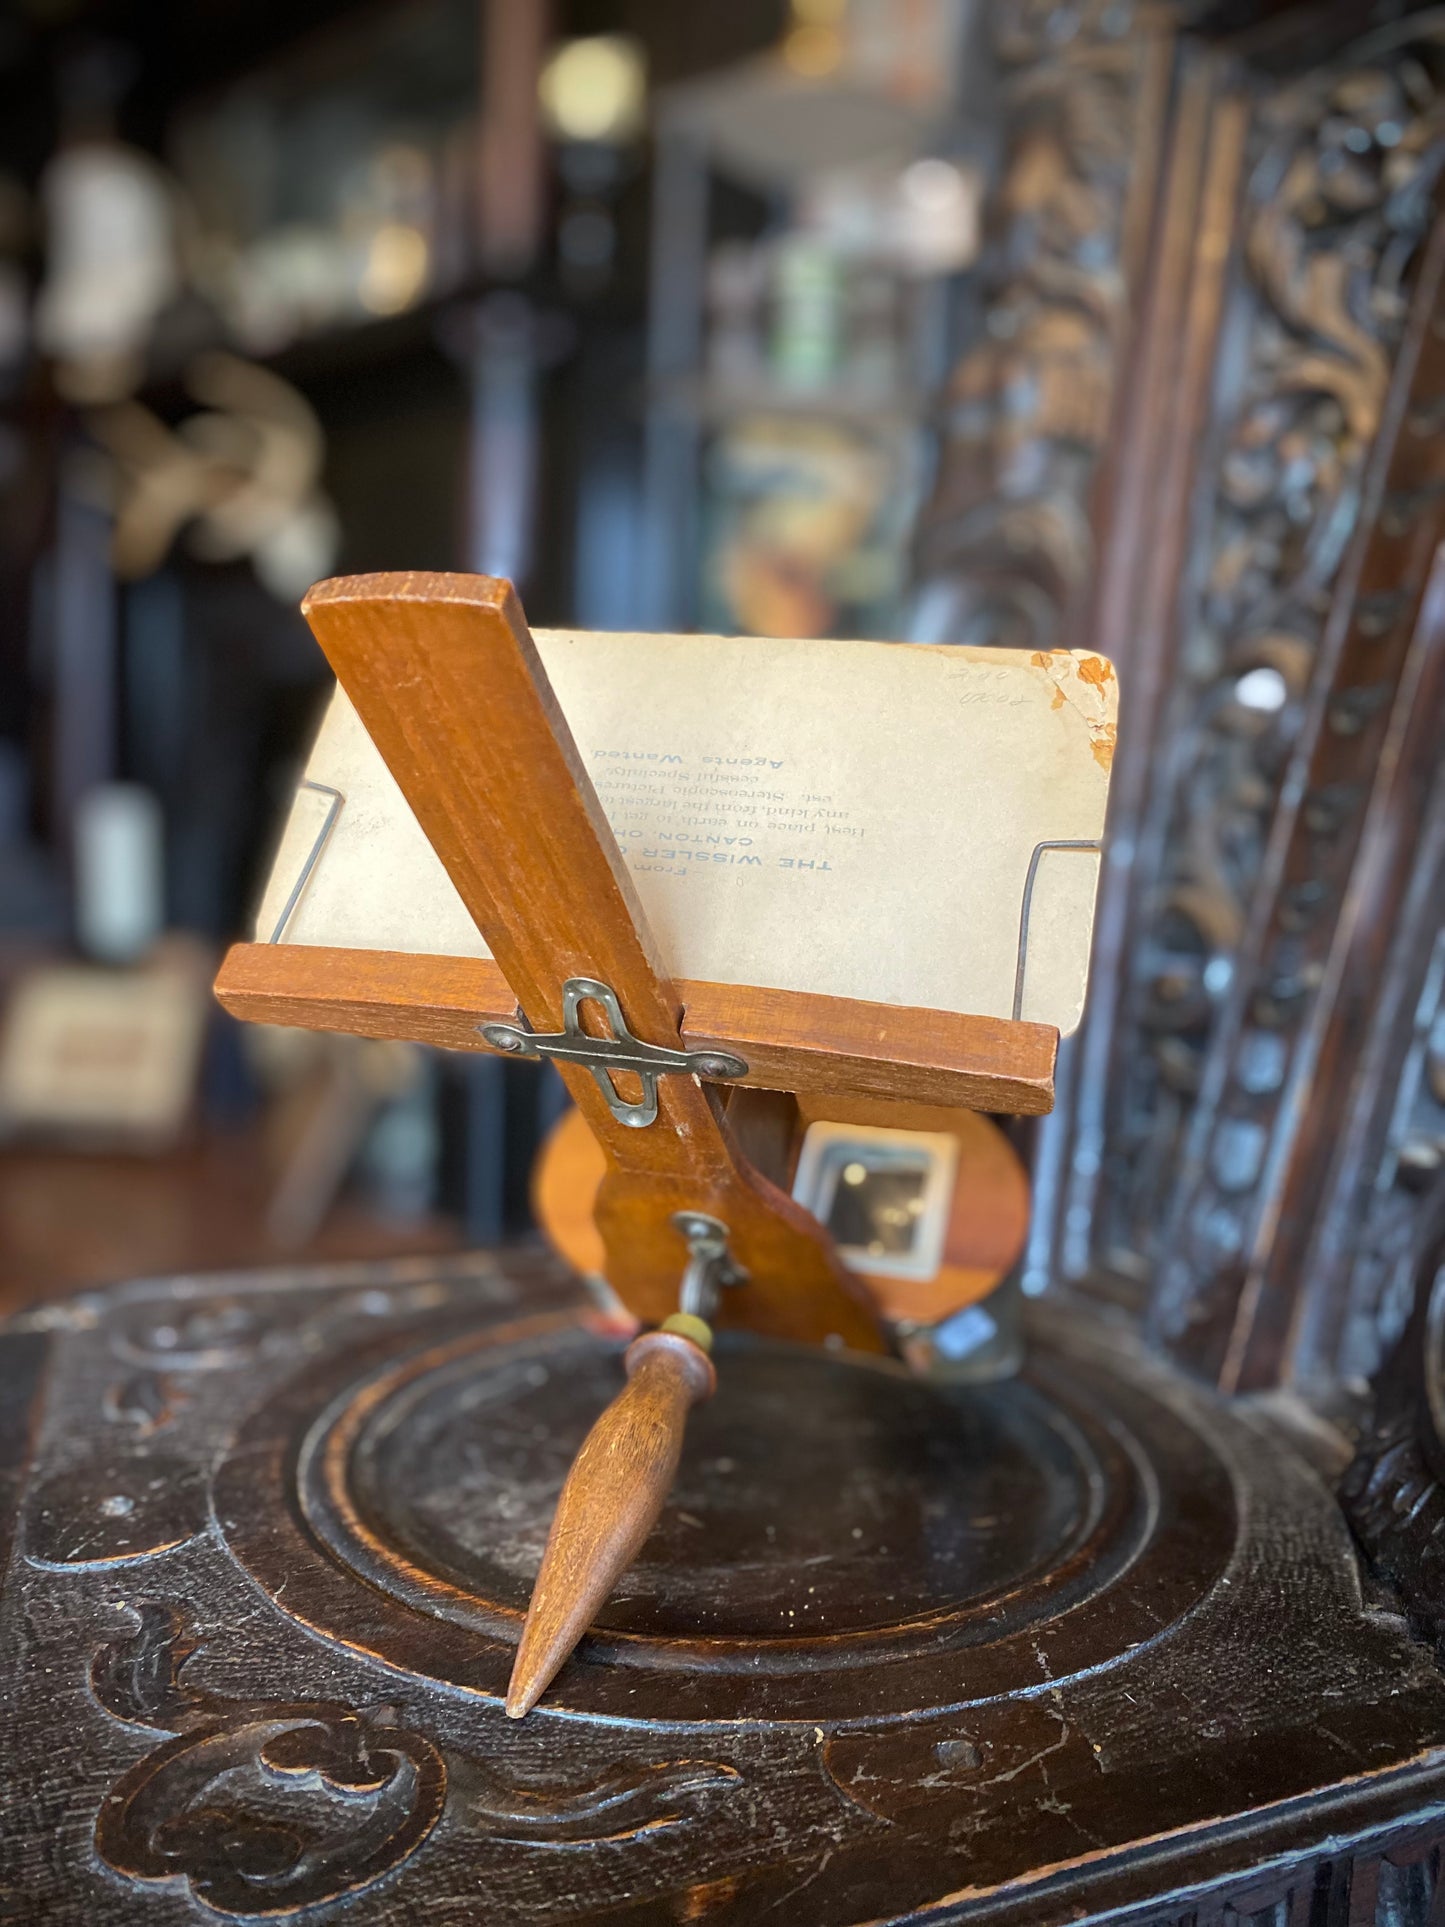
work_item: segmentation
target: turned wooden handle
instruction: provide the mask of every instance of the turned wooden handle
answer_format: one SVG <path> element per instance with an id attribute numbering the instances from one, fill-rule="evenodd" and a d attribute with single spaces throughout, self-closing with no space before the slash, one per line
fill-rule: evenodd
<path id="1" fill-rule="evenodd" d="M 646 1539 L 661 1512 L 677 1468 L 689 1410 L 714 1392 L 717 1375 L 702 1347 L 676 1332 L 656 1331 L 636 1339 L 625 1355 L 628 1383 L 592 1426 L 564 1483 L 545 1548 L 509 1686 L 505 1711 L 513 1719 L 524 1717 L 551 1682 Z"/>

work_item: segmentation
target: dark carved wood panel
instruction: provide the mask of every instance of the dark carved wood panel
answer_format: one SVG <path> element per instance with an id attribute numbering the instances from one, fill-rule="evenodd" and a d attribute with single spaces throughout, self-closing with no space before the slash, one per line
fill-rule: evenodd
<path id="1" fill-rule="evenodd" d="M 1415 294 L 1413 323 L 1397 359 L 1393 389 L 1362 491 L 1366 519 L 1342 571 L 1296 751 L 1286 767 L 1245 930 L 1238 944 L 1167 1220 L 1154 1309 L 1156 1328 L 1186 1358 L 1230 1388 L 1275 1383 L 1290 1325 L 1304 1237 L 1324 1170 L 1309 1154 L 1344 1092 L 1330 1089 L 1329 1070 L 1349 1077 L 1353 1023 L 1330 1030 L 1346 993 L 1362 1006 L 1375 989 L 1391 926 L 1408 884 L 1420 814 L 1434 776 L 1445 695 L 1445 578 L 1431 588 L 1432 563 L 1445 528 L 1445 460 L 1435 423 L 1445 402 L 1445 335 L 1435 325 L 1445 267 L 1444 225 L 1431 242 Z"/>
<path id="2" fill-rule="evenodd" d="M 994 50 L 1000 73 L 1007 152 L 992 216 L 994 274 L 981 342 L 964 354 L 949 383 L 937 484 L 919 528 L 915 573 L 919 585 L 916 627 L 923 639 L 1045 649 L 1068 644 L 1089 596 L 1099 558 L 1092 506 L 1097 468 L 1106 451 L 1135 322 L 1135 295 L 1149 235 L 1173 56 L 1172 22 L 1167 12 L 1124 0 L 1087 0 L 1080 7 L 1049 0 L 1003 0 L 994 10 Z"/>
<path id="3" fill-rule="evenodd" d="M 1283 1433 L 1147 1362 L 1126 1333 L 1049 1310 L 1024 1379 L 992 1388 L 924 1388 L 887 1365 L 740 1342 L 719 1356 L 720 1395 L 691 1439 L 673 1505 L 629 1580 L 540 1711 L 518 1726 L 500 1702 L 531 1568 L 571 1446 L 618 1373 L 617 1341 L 592 1328 L 572 1286 L 541 1260 L 474 1261 L 131 1286 L 47 1311 L 0 1345 L 27 1366 L 42 1343 L 50 1360 L 9 1443 L 20 1518 L 0 1608 L 8 1739 L 0 1908 L 21 1921 L 416 1920 L 850 1923 L 1254 1920 L 1291 1895 L 1317 1924 L 1425 1922 L 1437 1891 L 1445 1774 L 1445 1681 L 1396 1613 L 1361 1596 L 1354 1551 L 1327 1486 Z"/>
<path id="4" fill-rule="evenodd" d="M 1421 1216 L 1445 1166 L 1445 811 L 1445 781 L 1440 779 L 1417 852 L 1417 865 L 1389 968 L 1383 973 L 1337 1158 L 1329 1173 L 1305 1267 L 1311 1286 L 1291 1366 L 1293 1377 L 1310 1386 L 1341 1378 L 1359 1381 L 1372 1372 L 1408 1314 Z"/>
<path id="5" fill-rule="evenodd" d="M 1247 1335 L 1249 1355 L 1297 1384 L 1322 1389 L 1341 1378 L 1359 1380 L 1372 1373 L 1409 1312 L 1410 1266 L 1424 1200 L 1445 1165 L 1445 1027 L 1440 1023 L 1445 962 L 1445 760 L 1441 754 L 1445 693 L 1445 551 L 1439 551 L 1421 619 L 1417 650 L 1427 652 L 1394 767 L 1374 801 L 1314 1022 L 1312 1075 L 1293 1101 L 1293 1147 L 1278 1190 L 1270 1243 L 1258 1254 L 1258 1296 Z"/>
<path id="6" fill-rule="evenodd" d="M 1110 1133 L 1116 1126 L 1116 1040 L 1138 1026 L 1137 1000 L 1131 980 L 1136 878 L 1156 876 L 1165 860 L 1164 819 L 1150 803 L 1162 775 L 1160 750 L 1174 679 L 1179 581 L 1188 551 L 1190 511 L 1207 424 L 1251 107 L 1227 61 L 1190 47 L 1181 58 L 1179 94 L 1138 351 L 1114 453 L 1104 475 L 1100 514 L 1108 534 L 1092 601 L 1088 634 L 1119 663 L 1123 726 L 1112 776 L 1110 828 L 1096 914 L 1090 998 L 1081 1033 L 1061 1046 L 1057 1071 L 1059 1113 L 1040 1134 L 1035 1184 L 1037 1207 L 1030 1257 L 1035 1289 L 1060 1271 L 1075 1277 L 1092 1272 L 1097 1200 Z"/>
<path id="7" fill-rule="evenodd" d="M 1050 1224 L 1053 1267 L 1074 1278 L 1111 1274 L 1141 1299 L 1152 1289 L 1155 1256 L 1174 1251 L 1188 1196 L 1198 1194 L 1240 1017 L 1259 1007 L 1250 963 L 1262 964 L 1268 905 L 1287 838 L 1279 810 L 1298 810 L 1297 787 L 1320 734 L 1365 767 L 1384 730 L 1429 559 L 1433 447 L 1427 437 L 1398 452 L 1406 472 L 1387 473 L 1411 372 L 1406 316 L 1439 183 L 1443 28 L 1428 14 L 1400 24 L 1285 86 L 1240 72 L 1236 85 L 1253 102 L 1242 138 L 1243 188 L 1236 207 L 1204 222 L 1187 272 L 1156 256 L 1156 274 L 1197 284 L 1202 266 L 1226 256 L 1232 276 L 1214 350 L 1214 396 L 1207 432 L 1192 437 L 1189 396 L 1160 405 L 1121 460 L 1148 478 L 1165 471 L 1179 436 L 1194 443 L 1193 533 L 1183 558 L 1130 577 L 1129 621 L 1149 609 L 1142 703 L 1131 725 L 1149 767 L 1117 825 L 1099 910 L 1098 994 L 1061 1080 L 1074 1088 L 1055 1143 L 1060 1175 Z M 1333 812 L 1331 901 L 1316 911 L 1309 944 L 1329 943 L 1370 793 L 1342 785 L 1309 802 L 1313 821 Z M 1377 511 L 1382 517 L 1375 563 L 1394 592 L 1411 557 L 1407 601 L 1389 604 L 1374 577 L 1355 600 Z M 1247 1244 L 1248 1234 L 1205 1203 L 1194 1236 Z M 1177 1332 L 1193 1311 L 1180 1266 L 1159 1319 Z M 1221 1340 L 1192 1353 L 1206 1371 L 1244 1369 L 1230 1353 L 1231 1319 Z M 1104 648 L 1108 605 L 1099 604 L 1089 639 Z M 1221 1268 L 1221 1252 L 1193 1251 L 1195 1269 Z M 1224 90 L 1214 116 L 1238 113 L 1239 92 Z M 1371 630 L 1374 662 L 1350 654 Z M 1291 874 L 1286 888 L 1321 882 Z"/>

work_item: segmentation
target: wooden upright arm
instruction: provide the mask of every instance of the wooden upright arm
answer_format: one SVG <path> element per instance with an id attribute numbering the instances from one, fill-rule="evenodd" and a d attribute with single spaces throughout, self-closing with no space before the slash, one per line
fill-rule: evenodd
<path id="1" fill-rule="evenodd" d="M 646 1043 L 680 1051 L 681 1001 L 665 970 L 619 850 L 552 692 L 510 584 L 481 577 L 405 573 L 341 579 L 320 584 L 302 605 L 318 641 L 536 1032 L 560 1031 L 566 979 L 598 979 L 614 992 L 631 1032 Z M 657 1122 L 640 1130 L 622 1124 L 588 1070 L 564 1063 L 561 1075 L 608 1155 L 609 1169 L 596 1205 L 612 1285 L 638 1317 L 655 1324 L 674 1311 L 687 1248 L 671 1219 L 680 1211 L 708 1213 L 728 1226 L 732 1252 L 752 1283 L 724 1296 L 716 1318 L 788 1338 L 882 1350 L 885 1344 L 864 1288 L 843 1268 L 818 1223 L 740 1159 L 707 1088 L 690 1075 L 661 1078 Z"/>

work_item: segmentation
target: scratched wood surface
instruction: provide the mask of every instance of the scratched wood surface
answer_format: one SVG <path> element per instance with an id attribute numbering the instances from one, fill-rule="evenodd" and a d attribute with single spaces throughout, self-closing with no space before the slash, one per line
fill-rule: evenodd
<path id="1" fill-rule="evenodd" d="M 16 1535 L 0 1599 L 7 1714 L 0 1906 L 6 1918 L 65 1926 L 236 1921 L 527 1926 L 595 1918 L 650 1927 L 685 1919 L 816 1927 L 919 1920 L 1011 1927 L 1295 1919 L 1320 1927 L 1423 1927 L 1439 1889 L 1445 1792 L 1445 1685 L 1427 1646 L 1360 1584 L 1356 1555 L 1322 1473 L 1282 1425 L 1236 1410 L 1136 1354 L 1123 1333 L 1048 1309 L 1020 1381 L 951 1391 L 910 1382 L 888 1364 L 736 1337 L 720 1346 L 717 1396 L 692 1414 L 673 1501 L 590 1638 L 525 1722 L 501 1707 L 522 1610 L 559 1486 L 588 1422 L 622 1386 L 621 1344 L 588 1330 L 573 1286 L 533 1258 L 481 1258 L 153 1282 L 115 1289 L 0 1336 L 0 1499 L 0 1526 Z M 1304 1441 L 1331 1468 L 1345 1449 L 1320 1427 Z"/>

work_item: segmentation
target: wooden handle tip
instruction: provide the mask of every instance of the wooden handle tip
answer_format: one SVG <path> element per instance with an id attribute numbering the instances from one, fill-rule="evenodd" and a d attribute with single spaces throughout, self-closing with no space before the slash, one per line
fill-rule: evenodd
<path id="1" fill-rule="evenodd" d="M 564 1483 L 527 1614 L 506 1694 L 505 1711 L 509 1719 L 525 1718 L 566 1662 L 623 1572 L 637 1554 L 661 1512 L 678 1463 L 688 1410 L 715 1390 L 716 1374 L 707 1354 L 692 1339 L 674 1331 L 656 1331 L 636 1339 L 626 1355 L 629 1383 L 593 1425 Z"/>

